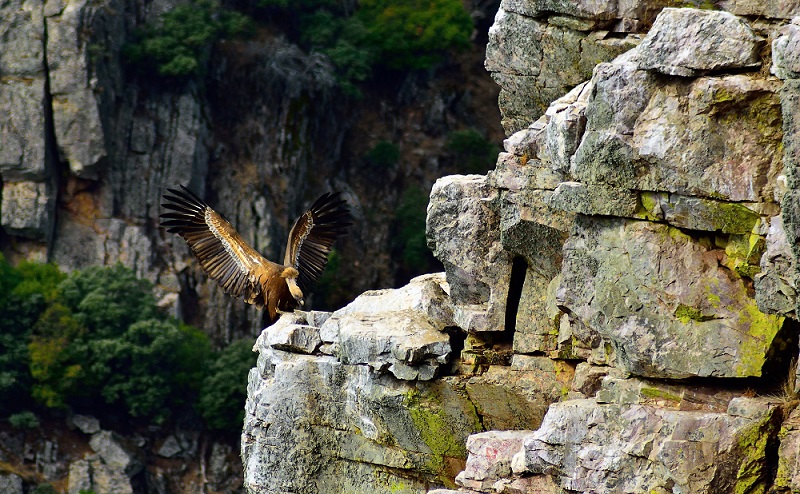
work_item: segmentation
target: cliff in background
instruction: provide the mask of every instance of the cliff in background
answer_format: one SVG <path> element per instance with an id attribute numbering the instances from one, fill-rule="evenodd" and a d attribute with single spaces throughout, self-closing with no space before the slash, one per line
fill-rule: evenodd
<path id="1" fill-rule="evenodd" d="M 491 28 L 486 65 L 501 86 L 500 107 L 508 137 L 495 169 L 485 175 L 447 176 L 433 186 L 427 221 L 428 245 L 445 266 L 445 274 L 422 276 L 401 289 L 365 293 L 343 309 L 286 316 L 257 340 L 258 366 L 251 371 L 242 444 L 246 488 L 251 492 L 609 493 L 630 492 L 786 492 L 798 490 L 798 294 L 797 118 L 800 23 L 798 2 L 717 1 L 714 9 L 668 8 L 667 2 L 608 3 L 504 0 Z M 594 66 L 586 80 L 575 80 L 571 67 Z"/>
<path id="2" fill-rule="evenodd" d="M 121 50 L 136 28 L 154 22 L 178 2 L 19 0 L 0 6 L 0 115 L 2 198 L 0 205 L 0 249 L 8 258 L 53 261 L 66 270 L 120 262 L 154 283 L 162 296 L 162 305 L 178 317 L 205 329 L 220 345 L 244 336 L 254 337 L 263 326 L 259 312 L 227 296 L 199 270 L 182 240 L 157 228 L 163 189 L 183 184 L 196 191 L 234 223 L 244 238 L 271 259 L 281 258 L 291 222 L 325 190 L 342 190 L 356 213 L 356 228 L 337 248 L 340 261 L 331 277 L 335 283 L 315 305 L 339 306 L 368 288 L 392 286 L 405 276 L 392 236 L 408 189 L 427 191 L 438 176 L 466 169 L 446 146 L 451 132 L 472 129 L 498 145 L 503 138 L 494 101 L 497 89 L 482 68 L 486 29 L 497 3 L 476 1 L 469 6 L 481 34 L 475 36 L 473 49 L 451 57 L 435 71 L 396 74 L 397 80 L 370 82 L 360 99 L 347 96 L 335 83 L 331 64 L 318 55 L 309 55 L 287 40 L 275 26 L 261 25 L 251 38 L 224 41 L 215 45 L 205 76 L 182 83 L 137 75 L 136 68 L 126 64 Z M 382 140 L 397 145 L 400 155 L 395 163 L 372 165 L 364 156 Z M 412 204 L 420 217 L 425 204 Z"/>

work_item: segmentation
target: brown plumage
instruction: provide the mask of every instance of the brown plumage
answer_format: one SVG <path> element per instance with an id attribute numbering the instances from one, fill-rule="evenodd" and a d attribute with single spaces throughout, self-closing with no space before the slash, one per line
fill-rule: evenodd
<path id="1" fill-rule="evenodd" d="M 349 209 L 338 193 L 327 193 L 318 198 L 308 210 L 299 217 L 290 231 L 283 265 L 269 261 L 246 243 L 226 219 L 188 189 L 181 185 L 182 190 L 168 189 L 161 207 L 172 211 L 161 214 L 162 226 L 184 238 L 204 271 L 228 294 L 260 308 L 266 306 L 270 324 L 276 321 L 281 312 L 287 312 L 303 305 L 304 297 L 319 279 L 327 263 L 327 257 L 336 238 L 346 233 L 351 218 Z"/>

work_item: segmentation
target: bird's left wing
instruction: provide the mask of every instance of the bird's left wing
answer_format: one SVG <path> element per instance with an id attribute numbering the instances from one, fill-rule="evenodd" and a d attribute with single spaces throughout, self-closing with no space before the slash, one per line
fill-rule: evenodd
<path id="1" fill-rule="evenodd" d="M 262 291 L 267 279 L 279 273 L 281 269 L 278 265 L 267 260 L 245 242 L 228 221 L 188 189 L 181 185 L 181 190 L 167 189 L 171 196 L 164 193 L 162 207 L 172 211 L 161 214 L 162 221 L 161 225 L 168 228 L 168 232 L 176 233 L 185 239 L 203 270 L 229 295 L 243 298 L 245 302 L 262 306 L 264 302 Z"/>
<path id="2" fill-rule="evenodd" d="M 291 266 L 298 270 L 299 274 L 297 284 L 306 295 L 319 279 L 327 263 L 331 247 L 338 236 L 344 235 L 351 224 L 351 214 L 346 202 L 341 198 L 340 193 L 325 193 L 315 201 L 309 209 L 297 219 L 289 234 L 284 262 L 285 266 Z"/>

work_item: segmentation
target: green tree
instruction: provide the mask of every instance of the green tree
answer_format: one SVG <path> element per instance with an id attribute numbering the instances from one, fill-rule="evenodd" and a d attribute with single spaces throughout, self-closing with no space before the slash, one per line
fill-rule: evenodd
<path id="1" fill-rule="evenodd" d="M 452 132 L 448 135 L 447 144 L 447 148 L 465 172 L 484 174 L 496 164 L 497 157 L 501 150 L 498 146 L 487 140 L 481 133 L 474 129 L 467 129 Z"/>
<path id="2" fill-rule="evenodd" d="M 58 297 L 58 284 L 65 276 L 55 265 L 24 262 L 14 269 L 0 254 L 0 415 L 7 415 L 32 405 L 31 398 L 33 379 L 29 366 L 30 357 L 28 344 L 31 337 L 31 330 L 49 303 Z"/>
<path id="3" fill-rule="evenodd" d="M 92 333 L 92 338 L 115 336 L 121 335 L 132 323 L 155 317 L 157 310 L 155 299 L 152 293 L 152 285 L 146 280 L 137 278 L 131 270 L 119 263 L 110 267 L 92 267 L 72 273 L 59 287 L 65 304 L 72 312 L 77 321 Z"/>
<path id="4" fill-rule="evenodd" d="M 195 398 L 206 369 L 205 364 L 210 354 L 210 345 L 207 337 L 196 329 L 167 320 L 157 309 L 150 282 L 136 278 L 131 270 L 118 264 L 110 267 L 93 267 L 74 272 L 60 283 L 56 296 L 35 321 L 28 349 L 30 357 L 29 366 L 33 381 L 32 394 L 37 401 L 48 407 L 63 407 L 78 403 L 94 406 L 103 405 L 133 416 L 163 422 L 172 409 L 191 403 Z"/>
<path id="5" fill-rule="evenodd" d="M 427 246 L 426 231 L 426 213 L 429 196 L 424 190 L 418 187 L 409 187 L 404 191 L 399 205 L 396 210 L 393 227 L 394 231 L 394 254 L 402 260 L 401 269 L 401 277 L 395 283 L 404 283 L 413 277 L 426 272 L 432 272 L 441 269 Z"/>
<path id="6" fill-rule="evenodd" d="M 150 319 L 134 323 L 118 338 L 105 338 L 87 342 L 87 379 L 93 388 L 98 388 L 106 404 L 121 408 L 134 417 L 142 417 L 161 422 L 169 416 L 170 410 L 191 403 L 195 397 L 206 370 L 206 363 L 210 353 L 210 345 L 207 337 L 196 329 L 166 321 Z"/>
<path id="7" fill-rule="evenodd" d="M 371 45 L 378 47 L 380 51 L 378 61 L 391 69 L 426 69 L 439 62 L 446 51 L 469 47 L 473 26 L 472 19 L 460 0 L 361 0 L 355 15 L 369 31 L 368 40 Z"/>
<path id="8" fill-rule="evenodd" d="M 243 426 L 247 381 L 249 370 L 255 365 L 256 357 L 252 350 L 253 342 L 248 340 L 237 340 L 221 351 L 214 362 L 210 366 L 208 375 L 203 382 L 198 404 L 198 409 L 210 428 L 224 431 L 239 432 Z"/>
<path id="9" fill-rule="evenodd" d="M 212 44 L 220 39 L 232 37 L 250 31 L 251 20 L 243 14 L 222 8 L 217 1 L 209 0 L 193 0 L 186 4 L 177 6 L 162 15 L 159 23 L 137 30 L 134 34 L 134 41 L 124 46 L 123 53 L 129 62 L 163 76 L 176 77 L 198 76 L 203 73 Z"/>
<path id="10" fill-rule="evenodd" d="M 375 146 L 368 151 L 365 156 L 368 162 L 374 166 L 381 168 L 389 168 L 399 163 L 400 159 L 400 150 L 397 145 L 389 141 L 381 140 Z"/>

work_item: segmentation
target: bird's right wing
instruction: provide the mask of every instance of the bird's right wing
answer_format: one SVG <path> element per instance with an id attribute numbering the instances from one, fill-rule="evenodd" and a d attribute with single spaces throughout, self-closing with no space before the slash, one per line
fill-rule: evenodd
<path id="1" fill-rule="evenodd" d="M 271 278 L 278 275 L 281 270 L 280 266 L 267 260 L 245 242 L 229 222 L 188 189 L 181 184 L 181 190 L 167 189 L 171 196 L 164 193 L 162 207 L 172 211 L 160 214 L 162 220 L 161 225 L 168 228 L 168 232 L 176 233 L 184 238 L 204 271 L 228 294 L 235 297 L 242 297 L 244 301 L 261 307 L 264 303 L 263 286 Z"/>
<path id="2" fill-rule="evenodd" d="M 351 224 L 351 215 L 346 203 L 341 197 L 339 193 L 325 193 L 315 201 L 309 209 L 297 219 L 289 234 L 284 262 L 285 265 L 294 267 L 299 273 L 297 283 L 303 293 L 307 294 L 320 277 L 325 268 L 332 245 L 338 236 L 344 235 Z"/>

